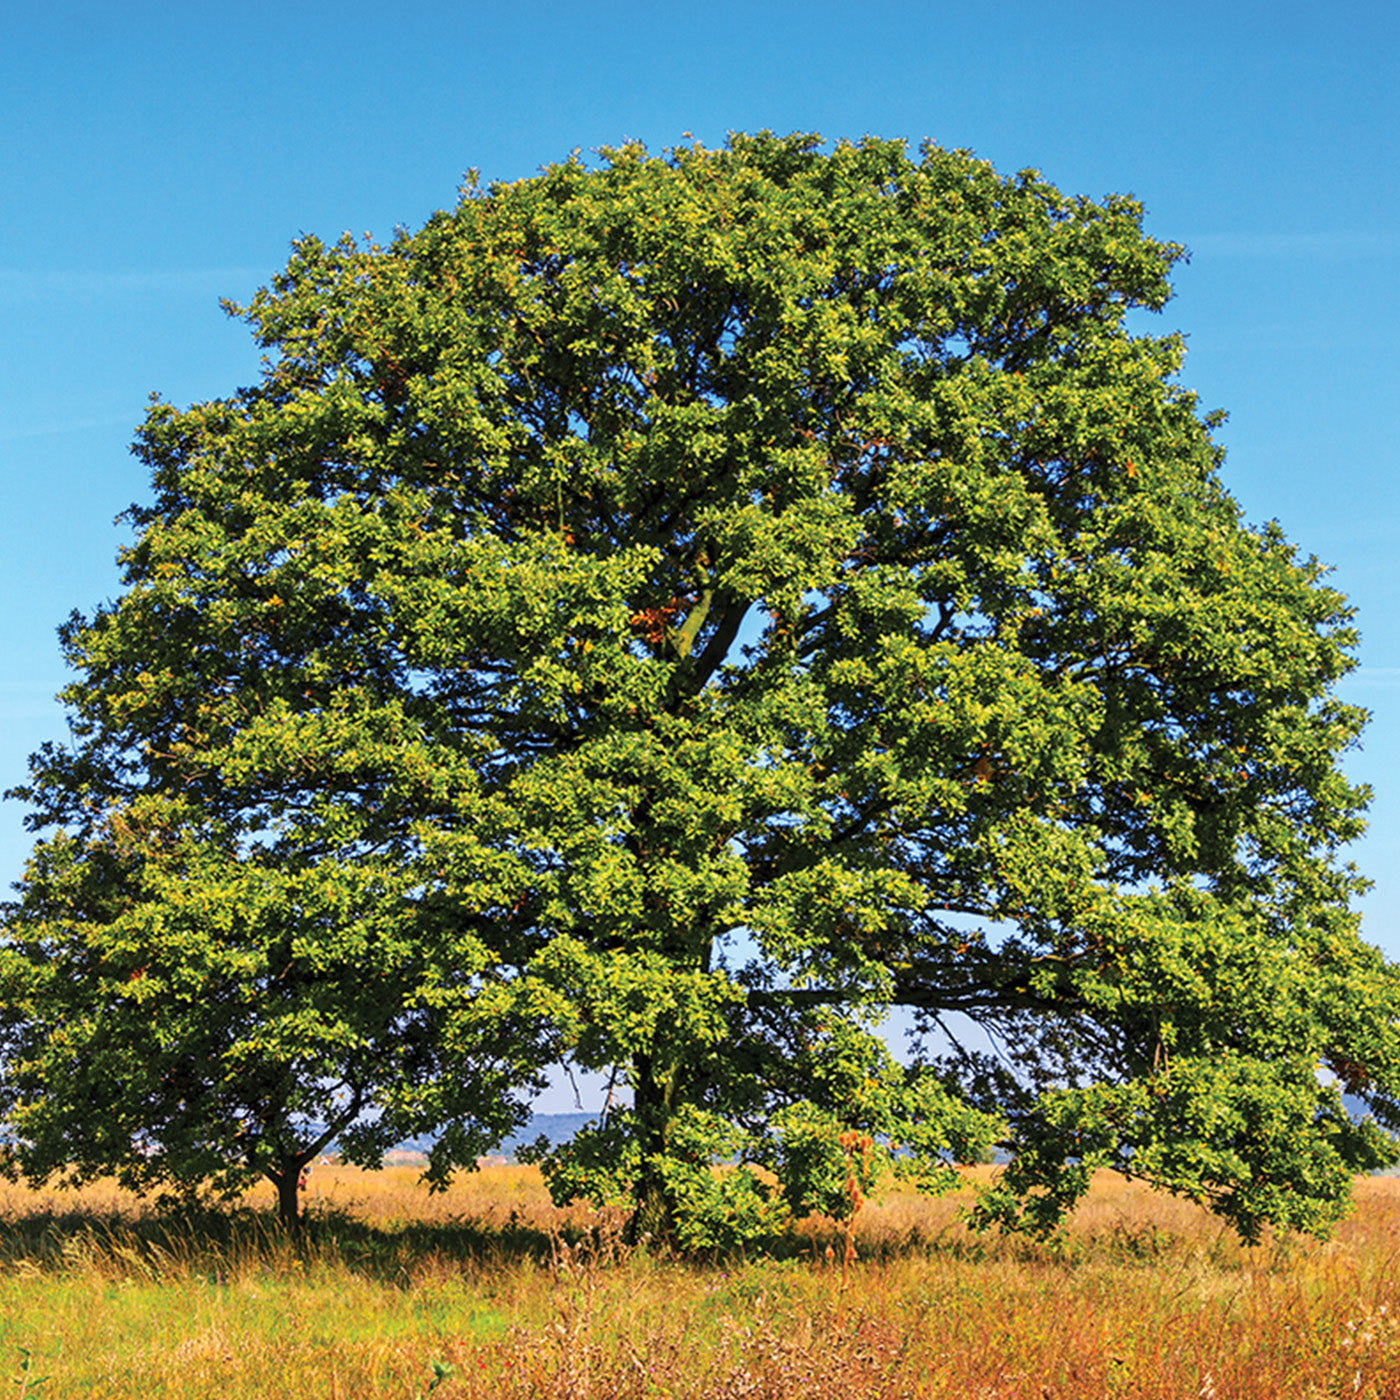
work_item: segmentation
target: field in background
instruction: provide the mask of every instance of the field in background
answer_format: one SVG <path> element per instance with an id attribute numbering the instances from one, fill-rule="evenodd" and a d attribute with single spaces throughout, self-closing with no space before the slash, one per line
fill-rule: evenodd
<path id="1" fill-rule="evenodd" d="M 1248 1250 L 1201 1211 L 1111 1178 L 1102 1179 L 1062 1240 L 1049 1246 L 968 1234 L 958 1220 L 968 1195 L 931 1202 L 897 1194 L 861 1214 L 856 1264 L 842 1276 L 843 1242 L 818 1221 L 796 1232 L 769 1257 L 695 1263 L 624 1250 L 613 1217 L 551 1209 L 533 1168 L 491 1166 L 430 1197 L 407 1166 L 373 1173 L 320 1165 L 307 1188 L 313 1226 L 300 1251 L 277 1235 L 263 1197 L 230 1214 L 159 1220 L 111 1188 L 38 1194 L 0 1185 L 0 1397 L 299 1397 L 418 1397 L 698 1397 L 979 1397 L 983 1400 L 1114 1397 L 1210 1397 L 1220 1400 L 1337 1396 L 1400 1397 L 1400 1180 L 1360 1180 L 1357 1209 L 1328 1244 L 1279 1240 Z"/>

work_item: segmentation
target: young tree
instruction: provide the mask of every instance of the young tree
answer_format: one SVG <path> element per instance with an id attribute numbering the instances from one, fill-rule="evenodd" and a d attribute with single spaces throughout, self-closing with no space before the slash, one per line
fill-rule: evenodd
<path id="1" fill-rule="evenodd" d="M 412 915 L 421 898 L 378 852 L 338 853 L 315 861 L 256 849 L 239 858 L 181 803 L 144 793 L 96 818 L 90 831 L 45 842 L 31 862 L 4 970 L 12 1015 L 8 1107 L 18 1163 L 32 1180 L 58 1174 L 69 1183 L 114 1170 L 125 1186 L 188 1196 L 205 1181 L 221 1194 L 236 1194 L 261 1175 L 275 1184 L 283 1224 L 297 1230 L 302 1172 L 334 1142 L 349 1160 L 377 1166 L 386 1148 L 424 1129 L 442 1133 L 428 1164 L 434 1182 L 493 1146 L 526 1118 L 529 1091 L 539 1087 L 540 1038 L 485 1007 L 473 984 L 490 975 L 490 959 L 468 928 L 435 931 Z"/>
<path id="2" fill-rule="evenodd" d="M 117 603 L 67 627 L 77 748 L 39 754 L 28 790 L 43 842 L 13 915 L 9 960 L 24 997 L 10 1112 L 27 1166 L 157 1159 L 183 1123 L 126 1031 L 204 1064 L 203 1036 L 229 1025 L 216 1057 L 224 1098 L 201 1097 L 201 1140 L 217 1158 L 284 1104 L 283 1086 L 367 1113 L 367 1143 L 409 1122 L 505 1126 L 486 1103 L 558 1054 L 624 1075 L 632 1102 L 544 1162 L 556 1192 L 631 1199 L 636 1227 L 698 1246 L 729 1243 L 793 1210 L 848 1208 L 851 1133 L 932 1186 L 996 1139 L 1013 1155 L 985 1218 L 1048 1228 L 1104 1164 L 1210 1203 L 1251 1237 L 1264 1223 L 1323 1230 L 1345 1202 L 1350 1174 L 1386 1159 L 1391 1138 L 1343 1112 L 1337 1080 L 1397 1122 L 1396 972 L 1360 939 L 1342 847 L 1360 831 L 1364 796 L 1336 768 L 1364 717 L 1332 696 L 1355 643 L 1345 603 L 1272 527 L 1248 528 L 1220 483 L 1211 420 L 1176 382 L 1181 341 L 1128 333 L 1127 312 L 1164 305 L 1178 248 L 1145 237 L 1134 201 L 1067 198 L 1028 171 L 1008 180 L 966 153 L 763 134 L 651 157 L 636 144 L 479 192 L 386 247 L 301 239 L 285 272 L 241 310 L 270 354 L 262 383 L 223 402 L 151 409 L 137 444 L 154 477 Z M 94 1128 L 75 1086 L 141 1059 L 121 1114 Z M 894 1005 L 915 1008 L 929 1031 L 922 1059 L 897 1065 L 875 1030 Z M 214 986 L 226 1000 L 211 1021 L 180 1010 Z M 716 1151 L 742 1164 L 714 1177 Z"/>

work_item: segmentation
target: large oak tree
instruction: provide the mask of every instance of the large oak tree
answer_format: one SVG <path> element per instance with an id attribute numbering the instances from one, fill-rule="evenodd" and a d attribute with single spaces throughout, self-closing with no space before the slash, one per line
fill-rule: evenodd
<path id="1" fill-rule="evenodd" d="M 441 1132 L 439 1178 L 506 1129 L 550 1062 L 616 1071 L 628 1104 L 544 1162 L 555 1192 L 632 1200 L 637 1226 L 704 1246 L 768 1228 L 788 1209 L 842 1211 L 855 1131 L 931 1186 L 997 1141 L 1011 1159 L 984 1217 L 1047 1228 L 1104 1164 L 1208 1202 L 1252 1237 L 1263 1224 L 1324 1229 L 1344 1203 L 1351 1174 L 1386 1159 L 1390 1138 L 1344 1112 L 1338 1085 L 1365 1096 L 1391 1124 L 1400 1080 L 1396 972 L 1360 939 L 1344 845 L 1359 833 L 1364 796 L 1337 768 L 1364 717 L 1333 696 L 1356 642 L 1345 602 L 1273 526 L 1249 527 L 1221 483 L 1212 420 L 1178 382 L 1181 340 L 1129 331 L 1128 313 L 1162 308 L 1179 248 L 1145 236 L 1134 200 L 1067 198 L 1030 171 L 1006 179 L 965 152 L 760 135 L 653 157 L 634 144 L 480 191 L 386 246 L 301 238 L 285 271 L 242 309 L 268 356 L 261 384 L 184 411 L 156 402 L 137 440 L 155 494 L 135 509 L 121 597 L 64 628 L 75 744 L 36 755 L 27 795 L 43 836 L 10 919 L 9 1117 L 27 1171 L 123 1166 L 135 1180 L 269 1172 L 280 1181 L 336 1135 L 366 1162 L 406 1130 Z M 893 1059 L 876 1028 L 892 1006 L 912 1007 L 927 1035 L 910 1065 Z"/>

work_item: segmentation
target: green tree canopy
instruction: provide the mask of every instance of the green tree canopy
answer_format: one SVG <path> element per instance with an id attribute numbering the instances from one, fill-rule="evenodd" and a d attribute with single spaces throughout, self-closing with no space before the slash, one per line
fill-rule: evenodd
<path id="1" fill-rule="evenodd" d="M 1145 236 L 1137 202 L 1065 197 L 1030 171 L 1005 179 L 968 153 L 762 134 L 653 156 L 634 144 L 480 191 L 386 246 L 309 238 L 241 313 L 269 355 L 260 385 L 184 411 L 156 402 L 137 439 L 155 499 L 134 509 L 121 598 L 64 628 L 75 744 L 37 754 L 27 796 L 43 836 L 10 919 L 10 1121 L 27 1171 L 112 1166 L 181 1179 L 290 1167 L 331 1133 L 369 1162 L 396 1133 L 439 1130 L 438 1179 L 506 1129 L 550 1062 L 617 1071 L 630 1102 L 544 1162 L 555 1192 L 632 1200 L 638 1228 L 721 1245 L 804 1209 L 840 1213 L 852 1131 L 930 1187 L 997 1141 L 1012 1158 L 984 1218 L 1047 1228 L 1105 1164 L 1209 1203 L 1240 1227 L 1327 1227 L 1355 1172 L 1387 1159 L 1391 1139 L 1344 1112 L 1337 1084 L 1367 1096 L 1390 1125 L 1400 1082 L 1396 972 L 1360 939 L 1344 845 L 1359 833 L 1364 796 L 1337 768 L 1364 716 L 1333 697 L 1356 641 L 1345 602 L 1272 526 L 1249 528 L 1220 482 L 1211 420 L 1177 381 L 1182 342 L 1128 331 L 1128 312 L 1162 308 L 1179 248 Z M 914 1008 L 928 1034 L 912 1065 L 896 1062 L 876 1030 L 892 1006 Z"/>

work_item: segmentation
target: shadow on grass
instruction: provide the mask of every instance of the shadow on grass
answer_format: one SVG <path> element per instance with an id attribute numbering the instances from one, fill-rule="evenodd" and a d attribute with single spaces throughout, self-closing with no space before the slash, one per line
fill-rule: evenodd
<path id="1" fill-rule="evenodd" d="M 336 1207 L 308 1210 L 299 1235 L 288 1234 L 273 1211 L 241 1207 L 182 1206 L 122 1211 L 44 1209 L 0 1216 L 0 1269 L 58 1271 L 78 1269 L 112 1276 L 162 1278 L 202 1276 L 213 1281 L 254 1272 L 308 1271 L 319 1267 L 345 1269 L 382 1283 L 410 1284 L 428 1267 L 482 1268 L 548 1262 L 562 1232 L 579 1238 L 584 1231 L 552 1232 L 521 1220 L 408 1222 L 387 1228 L 369 1224 Z"/>
<path id="2" fill-rule="evenodd" d="M 373 1225 L 338 1205 L 308 1207 L 299 1235 L 289 1235 L 271 1209 L 184 1204 L 133 1210 L 45 1209 L 0 1214 L 0 1268 L 20 1271 L 82 1271 L 112 1278 L 202 1278 L 212 1283 L 252 1275 L 344 1271 L 382 1284 L 412 1287 L 429 1274 L 499 1272 L 521 1267 L 546 1268 L 556 1265 L 562 1250 L 599 1265 L 647 1255 L 710 1269 L 761 1259 L 818 1268 L 838 1266 L 847 1243 L 840 1225 L 812 1218 L 730 1256 L 708 1253 L 682 1259 L 663 1250 L 633 1250 L 622 1242 L 622 1216 L 608 1216 L 588 1226 L 574 1220 L 542 1221 L 519 1212 Z M 1208 1254 L 1214 1268 L 1238 1267 L 1245 1261 L 1234 1237 L 1206 1239 L 1197 1230 L 1178 1233 L 1151 1221 L 1121 1219 L 1101 1228 L 1069 1232 L 1045 1241 L 996 1234 L 972 1234 L 959 1222 L 865 1233 L 857 1241 L 856 1255 L 866 1264 L 890 1264 L 913 1256 L 974 1264 L 1000 1262 L 1074 1268 L 1092 1261 L 1147 1269 Z M 1266 1253 L 1291 1252 L 1282 1240 L 1249 1260 L 1256 1268 Z"/>

